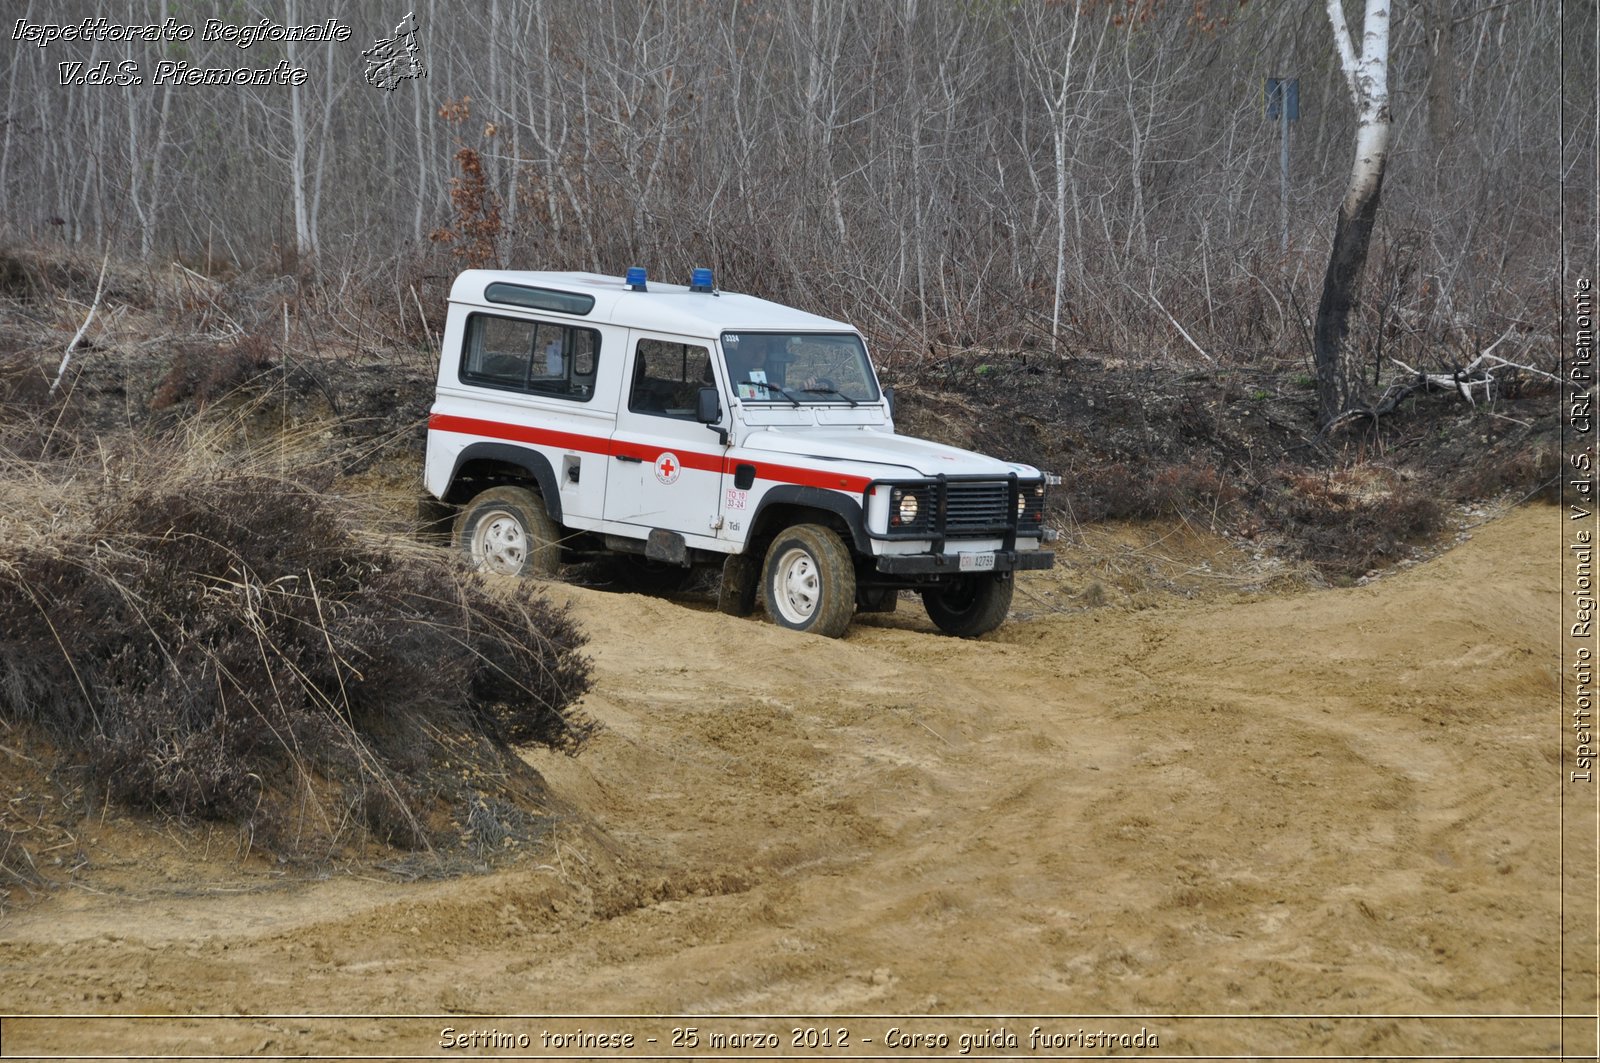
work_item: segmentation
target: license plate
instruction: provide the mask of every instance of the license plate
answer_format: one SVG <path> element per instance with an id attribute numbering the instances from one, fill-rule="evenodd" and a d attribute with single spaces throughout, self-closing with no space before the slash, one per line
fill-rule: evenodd
<path id="1" fill-rule="evenodd" d="M 994 569 L 995 563 L 995 554 L 992 550 L 984 552 L 964 553 L 959 555 L 959 562 L 958 567 L 960 571 L 989 571 Z"/>

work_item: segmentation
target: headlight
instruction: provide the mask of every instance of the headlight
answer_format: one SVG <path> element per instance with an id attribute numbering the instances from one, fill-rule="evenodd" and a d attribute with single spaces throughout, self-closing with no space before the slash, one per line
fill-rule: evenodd
<path id="1" fill-rule="evenodd" d="M 1019 522 L 1038 522 L 1043 520 L 1043 505 L 1044 487 L 1041 483 L 1019 492 L 1017 502 L 1017 518 Z"/>
<path id="2" fill-rule="evenodd" d="M 909 525 L 915 522 L 919 514 L 919 503 L 915 494 L 898 489 L 891 494 L 891 509 L 893 517 L 893 523 L 902 526 Z"/>

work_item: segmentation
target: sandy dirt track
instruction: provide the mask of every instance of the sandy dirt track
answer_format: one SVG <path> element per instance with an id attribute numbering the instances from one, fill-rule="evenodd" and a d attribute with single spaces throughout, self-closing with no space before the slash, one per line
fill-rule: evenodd
<path id="1" fill-rule="evenodd" d="M 532 753 L 562 818 L 549 851 L 508 871 L 449 881 L 292 880 L 242 872 L 205 889 L 194 878 L 227 871 L 152 852 L 104 872 L 97 893 L 70 889 L 11 913 L 0 931 L 1 1013 L 363 1013 L 488 1015 L 541 1014 L 1547 1014 L 1557 1010 L 1559 974 L 1559 658 L 1561 513 L 1535 505 L 1476 528 L 1470 541 L 1429 562 L 1353 589 L 1117 598 L 1103 608 L 1048 610 L 1094 577 L 1078 562 L 1026 583 L 1013 623 L 982 642 L 937 637 L 912 601 L 832 642 L 719 615 L 699 604 L 562 586 L 592 635 L 598 682 L 586 705 L 606 729 L 579 758 Z M 1554 1052 L 1553 1024 L 1533 1019 L 1446 1023 L 1309 1020 L 1272 1024 L 1159 1022 L 1162 1053 L 1272 1051 L 1377 1055 Z M 160 1052 L 436 1053 L 440 1023 L 250 1021 L 161 1025 Z M 6 1023 L 4 1053 L 132 1051 L 127 1026 L 34 1019 Z"/>

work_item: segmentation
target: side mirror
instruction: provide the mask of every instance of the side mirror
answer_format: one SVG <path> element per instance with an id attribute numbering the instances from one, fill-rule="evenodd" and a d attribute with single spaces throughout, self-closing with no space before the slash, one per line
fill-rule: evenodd
<path id="1" fill-rule="evenodd" d="M 887 404 L 889 418 L 892 420 L 894 416 L 896 407 L 894 387 L 883 387 L 882 392 Z"/>
<path id="2" fill-rule="evenodd" d="M 700 422 L 707 425 L 714 425 L 720 422 L 722 414 L 719 393 L 716 388 L 704 387 L 699 389 L 697 397 L 696 419 Z"/>
<path id="3" fill-rule="evenodd" d="M 718 434 L 721 445 L 725 447 L 729 444 L 729 431 L 720 425 L 722 414 L 719 394 L 716 388 L 706 387 L 699 389 L 697 395 L 696 419 Z"/>

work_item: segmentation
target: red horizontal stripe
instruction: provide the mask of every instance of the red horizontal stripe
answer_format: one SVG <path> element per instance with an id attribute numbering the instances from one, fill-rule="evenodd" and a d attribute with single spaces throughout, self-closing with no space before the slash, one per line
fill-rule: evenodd
<path id="1" fill-rule="evenodd" d="M 634 457 L 653 464 L 662 453 L 670 452 L 677 456 L 682 468 L 718 473 L 725 471 L 721 458 L 714 455 L 682 450 L 675 447 L 663 447 L 657 444 L 648 444 L 613 439 L 609 441 L 608 453 L 614 456 Z"/>
<path id="2" fill-rule="evenodd" d="M 516 442 L 542 445 L 608 455 L 608 442 L 606 438 L 451 415 L 430 414 L 429 430 L 451 432 Z"/>
<path id="3" fill-rule="evenodd" d="M 685 468 L 731 475 L 739 464 L 755 465 L 757 479 L 848 492 L 859 495 L 871 481 L 866 477 L 729 457 L 722 455 L 622 440 L 445 414 L 430 414 L 429 429 L 619 457 L 630 457 L 653 463 L 669 449 Z"/>
<path id="4" fill-rule="evenodd" d="M 729 459 L 725 471 L 731 474 L 736 464 L 756 464 L 758 479 L 848 492 L 859 496 L 871 481 L 866 477 L 825 472 L 820 470 L 763 463 L 733 461 Z"/>

